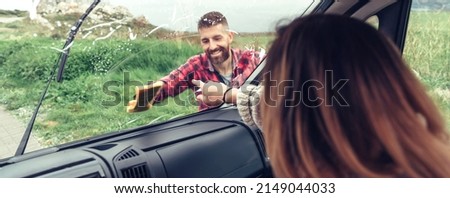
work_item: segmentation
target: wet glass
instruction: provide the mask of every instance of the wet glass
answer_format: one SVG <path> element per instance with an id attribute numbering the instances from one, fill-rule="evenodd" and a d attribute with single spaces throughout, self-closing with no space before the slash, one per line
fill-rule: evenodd
<path id="1" fill-rule="evenodd" d="M 260 1 L 252 0 L 247 1 L 235 0 L 222 1 L 214 0 L 131 0 L 127 1 L 115 0 L 104 0 L 87 16 L 70 45 L 63 47 L 70 31 L 93 1 L 58 1 L 58 3 L 52 1 L 38 0 L 34 3 L 46 3 L 45 6 L 27 6 L 27 12 L 22 13 L 20 22 L 2 23 L 0 36 L 10 53 L 2 63 L 2 91 L 6 94 L 0 98 L 10 111 L 15 113 L 24 123 L 28 122 L 52 71 L 56 72 L 61 52 L 70 48 L 61 83 L 52 81 L 35 123 L 32 135 L 39 143 L 40 147 L 48 147 L 78 140 L 88 139 L 102 134 L 126 130 L 185 116 L 199 112 L 194 93 L 188 90 L 175 97 L 167 99 L 146 111 L 135 113 L 126 113 L 128 102 L 134 98 L 136 86 L 140 86 L 159 79 L 186 62 L 192 56 L 203 53 L 197 28 L 197 22 L 202 15 L 210 11 L 218 11 L 225 15 L 229 24 L 229 30 L 235 34 L 231 48 L 248 49 L 263 51 L 269 47 L 276 26 L 295 17 L 311 12 L 320 1 L 292 0 L 277 1 L 273 0 Z M 11 141 L 20 141 L 19 137 Z"/>

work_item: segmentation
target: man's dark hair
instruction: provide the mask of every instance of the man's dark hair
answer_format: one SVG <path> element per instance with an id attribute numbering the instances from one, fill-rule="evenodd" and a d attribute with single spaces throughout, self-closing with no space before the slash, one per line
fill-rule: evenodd
<path id="1" fill-rule="evenodd" d="M 219 12 L 216 11 L 212 11 L 205 14 L 199 19 L 198 24 L 198 29 L 207 28 L 220 24 L 225 25 L 223 26 L 228 26 L 228 24 L 227 20 L 223 14 Z"/>

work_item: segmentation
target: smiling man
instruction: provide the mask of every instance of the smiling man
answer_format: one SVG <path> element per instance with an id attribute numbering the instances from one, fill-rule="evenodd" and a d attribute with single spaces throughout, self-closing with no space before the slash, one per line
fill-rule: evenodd
<path id="1" fill-rule="evenodd" d="M 155 103 L 161 102 L 168 97 L 173 97 L 188 89 L 193 90 L 197 96 L 202 93 L 196 91 L 198 88 L 196 80 L 204 82 L 212 81 L 221 82 L 230 87 L 240 87 L 260 62 L 259 52 L 248 50 L 244 51 L 239 49 L 232 49 L 231 46 L 234 35 L 229 29 L 227 19 L 219 12 L 213 11 L 205 14 L 198 20 L 198 30 L 200 37 L 200 42 L 204 53 L 188 58 L 187 62 L 171 72 L 166 76 L 160 79 L 164 84 L 155 99 Z M 198 100 L 199 110 L 203 110 L 209 107 L 202 102 Z"/>

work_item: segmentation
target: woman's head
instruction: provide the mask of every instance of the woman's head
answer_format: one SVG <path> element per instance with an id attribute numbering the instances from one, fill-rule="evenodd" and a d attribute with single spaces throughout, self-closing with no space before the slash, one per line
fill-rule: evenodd
<path id="1" fill-rule="evenodd" d="M 450 175 L 450 168 L 430 168 L 430 164 L 450 163 L 448 155 L 443 153 L 449 152 L 446 140 L 443 122 L 432 101 L 428 98 L 424 89 L 404 62 L 395 46 L 381 33 L 371 26 L 358 20 L 343 16 L 331 15 L 311 15 L 295 19 L 289 24 L 278 29 L 276 38 L 268 52 L 264 78 L 265 92 L 262 106 L 263 128 L 267 137 L 268 152 L 277 176 L 286 177 L 352 177 L 435 176 Z M 425 124 L 419 120 L 427 120 Z"/>

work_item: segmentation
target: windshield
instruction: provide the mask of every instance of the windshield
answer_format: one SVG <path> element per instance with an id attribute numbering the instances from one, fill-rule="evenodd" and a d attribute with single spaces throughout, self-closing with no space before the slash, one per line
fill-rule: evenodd
<path id="1" fill-rule="evenodd" d="M 102 0 L 86 18 L 72 41 L 62 50 L 72 27 L 94 1 L 57 1 L 43 0 L 7 2 L 0 6 L 0 40 L 0 57 L 1 113 L 9 116 L 8 126 L 0 126 L 2 131 L 12 137 L 2 138 L 2 144 L 9 146 L 0 153 L 0 159 L 12 156 L 33 113 L 52 71 L 56 72 L 58 67 L 58 59 L 64 49 L 68 57 L 62 75 L 62 83 L 52 80 L 35 122 L 32 134 L 26 152 L 78 140 L 85 139 L 107 133 L 121 131 L 193 114 L 200 110 L 193 89 L 183 90 L 156 103 L 148 110 L 137 113 L 127 113 L 127 107 L 136 94 L 135 86 L 142 86 L 161 79 L 186 63 L 191 57 L 200 55 L 205 52 L 198 29 L 198 22 L 201 16 L 210 11 L 217 11 L 223 14 L 228 22 L 228 31 L 234 33 L 230 48 L 244 51 L 249 50 L 264 53 L 273 38 L 273 33 L 278 23 L 309 12 L 317 5 L 319 1 L 293 0 L 242 1 L 234 0 L 223 1 L 213 0 L 131 0 L 127 1 L 115 0 Z M 197 72 L 199 68 L 193 68 L 191 72 Z"/>

